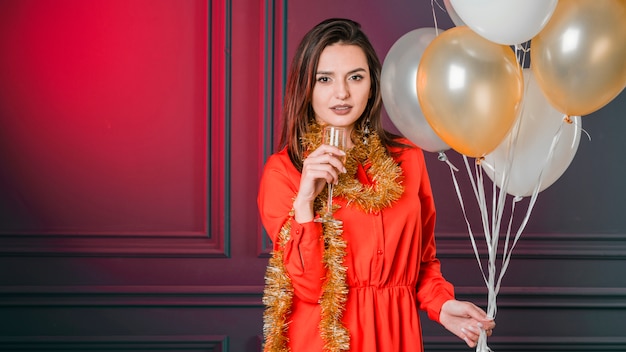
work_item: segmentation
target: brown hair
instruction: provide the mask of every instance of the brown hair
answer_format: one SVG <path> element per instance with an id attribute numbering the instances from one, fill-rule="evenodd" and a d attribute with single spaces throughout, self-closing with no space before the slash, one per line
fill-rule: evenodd
<path id="1" fill-rule="evenodd" d="M 369 128 L 378 135 L 383 146 L 405 146 L 395 140 L 399 137 L 383 129 L 381 118 L 382 102 L 380 78 L 381 70 L 381 64 L 372 45 L 358 23 L 349 19 L 331 18 L 320 23 L 313 28 L 304 36 L 297 49 L 291 65 L 287 81 L 282 113 L 282 129 L 279 149 L 287 147 L 290 158 L 295 167 L 301 171 L 304 151 L 299 139 L 307 132 L 308 124 L 314 121 L 315 117 L 312 105 L 312 94 L 315 83 L 315 76 L 319 59 L 322 52 L 327 46 L 339 43 L 347 45 L 356 45 L 362 49 L 367 59 L 371 77 L 371 96 L 363 113 L 355 123 L 355 127 L 362 131 L 369 119 Z"/>

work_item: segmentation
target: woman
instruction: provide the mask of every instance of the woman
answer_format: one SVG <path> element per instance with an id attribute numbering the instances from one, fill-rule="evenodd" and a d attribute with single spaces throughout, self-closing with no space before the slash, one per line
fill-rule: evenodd
<path id="1" fill-rule="evenodd" d="M 382 128 L 380 78 L 381 65 L 371 44 L 356 22 L 344 19 L 330 19 L 322 22 L 305 35 L 295 54 L 288 79 L 284 104 L 280 151 L 268 158 L 261 181 L 258 202 L 262 222 L 275 246 L 266 273 L 264 329 L 266 351 L 422 351 L 422 342 L 418 309 L 424 309 L 430 317 L 473 347 L 482 333 L 489 335 L 496 324 L 479 308 L 472 303 L 455 300 L 452 285 L 443 278 L 436 253 L 434 236 L 435 208 L 422 151 L 407 140 L 389 133 Z M 324 125 L 343 127 L 349 132 L 346 152 L 321 143 L 321 130 Z M 340 224 L 314 222 L 324 213 L 328 182 L 334 184 L 334 217 L 341 220 Z"/>

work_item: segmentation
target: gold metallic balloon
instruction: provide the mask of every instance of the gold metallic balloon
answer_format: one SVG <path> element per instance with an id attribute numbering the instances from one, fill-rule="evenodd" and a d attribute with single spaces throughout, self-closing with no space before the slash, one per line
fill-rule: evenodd
<path id="1" fill-rule="evenodd" d="M 569 115 L 586 115 L 599 109 L 616 97 L 626 87 L 626 0 L 561 0 L 547 25 L 531 42 L 531 64 L 538 83 L 546 97 L 557 110 Z"/>
<path id="2" fill-rule="evenodd" d="M 425 50 L 420 63 L 416 80 L 418 96 L 425 118 L 440 138 L 456 151 L 469 157 L 481 157 L 494 150 L 507 135 L 518 115 L 523 95 L 523 78 L 522 71 L 511 48 L 507 46 L 494 43 L 482 37 L 466 26 L 451 28 L 435 38 Z"/>

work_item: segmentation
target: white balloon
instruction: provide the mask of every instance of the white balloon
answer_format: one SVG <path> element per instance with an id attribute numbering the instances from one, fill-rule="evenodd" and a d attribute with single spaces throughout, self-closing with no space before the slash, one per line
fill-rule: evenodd
<path id="1" fill-rule="evenodd" d="M 552 15 L 557 4 L 558 0 L 450 0 L 452 6 L 463 22 L 480 35 L 494 42 L 505 45 L 514 45 L 524 43 L 531 39 L 540 32 L 547 23 Z"/>
<path id="2" fill-rule="evenodd" d="M 581 135 L 581 116 L 570 116 L 572 124 L 564 121 L 565 115 L 558 111 L 549 103 L 537 84 L 531 69 L 524 69 L 525 91 L 522 112 L 519 123 L 519 128 L 514 128 L 504 140 L 494 151 L 487 155 L 481 163 L 482 168 L 489 177 L 501 189 L 503 185 L 503 176 L 508 162 L 510 166 L 506 191 L 510 195 L 523 197 L 532 195 L 538 183 L 541 182 L 538 192 L 543 191 L 561 177 L 572 161 L 578 148 Z M 512 158 L 508 161 L 509 147 L 513 148 Z M 512 139 L 517 131 L 517 138 L 516 143 L 512 144 Z M 551 147 L 557 135 L 556 143 Z"/>
<path id="3" fill-rule="evenodd" d="M 456 12 L 451 3 L 450 0 L 444 0 L 444 6 L 446 11 L 453 22 L 456 26 L 464 26 L 466 25 Z"/>
<path id="4" fill-rule="evenodd" d="M 425 49 L 441 30 L 433 28 L 420 28 L 409 32 L 398 39 L 390 49 L 385 58 L 381 73 L 381 91 L 385 109 L 396 128 L 408 139 L 424 150 L 431 152 L 438 152 L 448 150 L 449 146 L 439 138 L 429 125 L 424 116 L 417 97 L 416 79 L 418 66 Z"/>

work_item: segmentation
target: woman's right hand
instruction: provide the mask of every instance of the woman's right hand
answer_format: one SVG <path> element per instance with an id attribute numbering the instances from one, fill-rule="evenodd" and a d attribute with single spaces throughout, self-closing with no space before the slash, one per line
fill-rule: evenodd
<path id="1" fill-rule="evenodd" d="M 314 217 L 313 203 L 318 194 L 323 190 L 327 183 L 337 184 L 340 173 L 345 173 L 346 171 L 342 161 L 346 153 L 335 147 L 328 145 L 321 145 L 308 156 L 303 162 L 302 172 L 301 176 L 299 189 L 294 202 L 295 220 L 300 223 L 312 221 Z"/>

